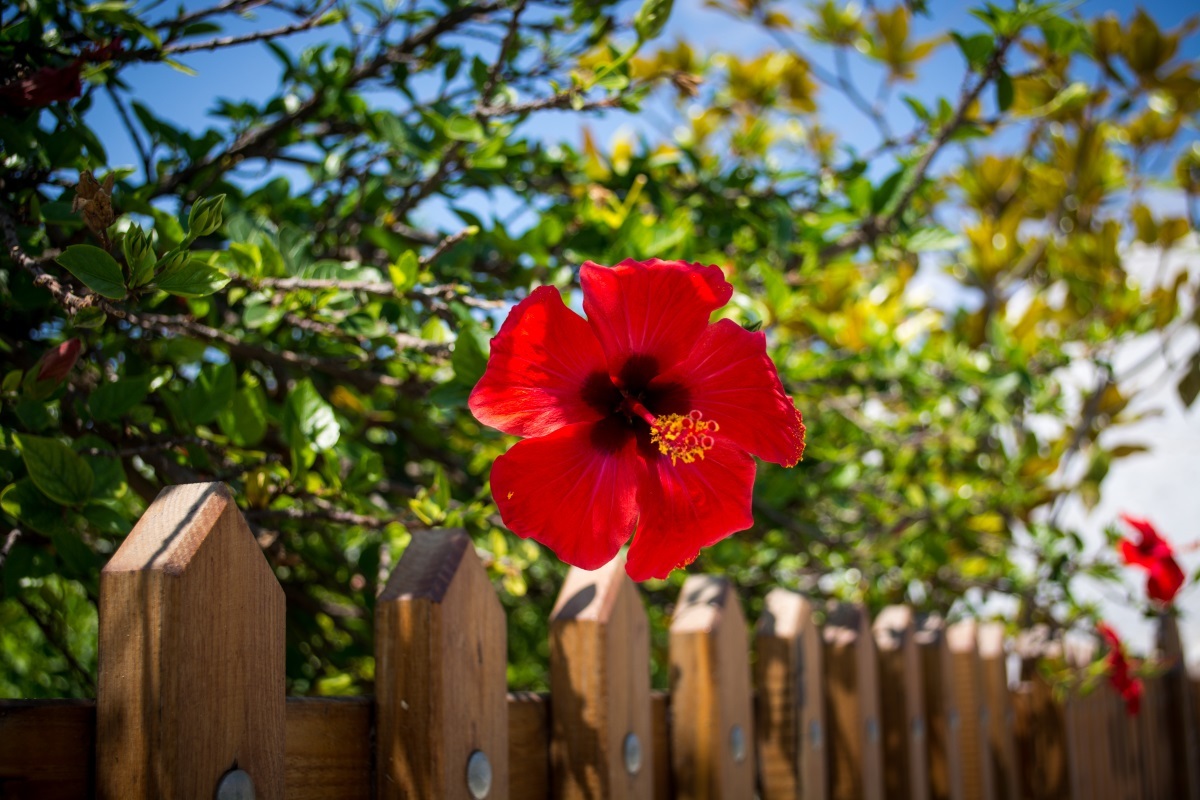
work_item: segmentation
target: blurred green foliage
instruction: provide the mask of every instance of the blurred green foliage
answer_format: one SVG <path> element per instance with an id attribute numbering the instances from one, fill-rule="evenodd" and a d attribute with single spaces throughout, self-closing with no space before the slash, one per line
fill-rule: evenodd
<path id="1" fill-rule="evenodd" d="M 487 489 L 489 465 L 512 442 L 475 422 L 464 406 L 505 309 L 540 283 L 575 293 L 578 263 L 656 257 L 721 264 L 738 291 L 724 315 L 766 331 L 773 356 L 809 427 L 807 458 L 793 471 L 760 465 L 753 528 L 707 550 L 690 570 L 730 574 L 755 616 L 763 593 L 775 584 L 879 606 L 896 602 L 960 613 L 995 595 L 1012 598 L 1020 622 L 1071 625 L 1095 612 L 1072 594 L 1075 577 L 1115 578 L 1114 557 L 1088 552 L 1058 514 L 1070 496 L 1094 504 L 1112 461 L 1140 451 L 1105 434 L 1137 418 L 1138 380 L 1162 364 L 1152 359 L 1118 374 L 1112 356 L 1135 337 L 1153 336 L 1164 351 L 1197 328 L 1197 276 L 1136 282 L 1125 269 L 1130 248 L 1172 249 L 1195 229 L 1200 175 L 1200 68 L 1177 55 L 1186 30 L 1162 31 L 1150 16 L 1083 18 L 1050 2 L 980 7 L 977 28 L 919 40 L 911 31 L 924 3 L 859 7 L 742 0 L 710 3 L 762 31 L 762 52 L 749 56 L 654 41 L 672 4 L 650 0 L 644 9 L 581 0 L 293 1 L 285 31 L 262 25 L 251 46 L 269 48 L 280 64 L 279 92 L 262 104 L 216 100 L 209 130 L 188 132 L 140 102 L 123 76 L 136 63 L 168 69 L 189 52 L 242 45 L 221 33 L 243 4 L 223 4 L 163 18 L 121 2 L 17 3 L 0 14 L 0 85 L 78 65 L 83 95 L 41 107 L 0 107 L 1 326 L 0 465 L 3 577 L 0 605 L 0 696 L 78 696 L 94 691 L 97 572 L 163 485 L 207 479 L 230 483 L 287 595 L 289 690 L 343 695 L 371 691 L 373 598 L 409 540 L 432 526 L 463 526 L 473 535 L 509 615 L 510 683 L 520 689 L 546 686 L 546 621 L 565 567 L 502 527 Z M 545 143 L 527 123 L 542 112 L 634 113 L 651 103 L 672 134 Z M 118 104 L 140 164 L 111 164 L 86 114 L 100 95 Z M 961 55 L 961 92 L 923 99 L 905 93 L 931 55 L 949 47 Z M 662 686 L 666 621 L 684 573 L 644 585 L 655 636 L 655 682 Z M 822 109 L 839 94 L 879 136 L 868 151 L 845 143 Z M 47 351 L 73 338 L 83 350 L 63 380 L 40 379 Z M 1200 391 L 1200 353 L 1188 353 L 1179 394 L 1190 405 Z M 512 212 L 482 220 L 465 206 L 480 195 L 502 199 Z M 296 53 L 282 46 L 290 32 L 322 29 L 326 40 Z M 943 303 L 913 287 L 918 274 L 942 275 Z M 1155 211 L 1163 193 L 1182 198 L 1190 218 Z M 864 66 L 883 76 L 872 100 L 855 83 Z"/>

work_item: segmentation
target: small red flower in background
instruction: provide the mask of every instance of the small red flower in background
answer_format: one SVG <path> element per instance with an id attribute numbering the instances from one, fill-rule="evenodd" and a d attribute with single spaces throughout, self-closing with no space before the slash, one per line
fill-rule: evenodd
<path id="1" fill-rule="evenodd" d="M 495 461 L 491 475 L 492 492 L 503 521 L 514 532 L 550 547 L 563 562 L 592 570 L 610 561 L 633 534 L 625 570 L 637 581 L 663 576 L 695 559 L 701 549 L 752 525 L 751 496 L 756 467 L 752 455 L 787 466 L 796 465 L 804 451 L 804 424 L 766 352 L 766 338 L 725 319 L 709 324 L 710 314 L 728 301 L 733 291 L 718 267 L 656 260 L 640 262 L 630 259 L 610 268 L 587 262 L 580 269 L 586 320 L 566 308 L 557 289 L 543 285 L 514 307 L 492 343 L 488 367 L 470 396 L 469 407 L 480 422 L 524 439 Z"/>
<path id="2" fill-rule="evenodd" d="M 1132 676 L 1129 664 L 1125 657 L 1122 643 L 1113 629 L 1103 622 L 1097 624 L 1097 631 L 1109 646 L 1109 652 L 1106 658 L 1110 682 L 1125 702 L 1128 714 L 1132 716 L 1139 714 L 1142 691 L 1142 680 Z"/>
<path id="3" fill-rule="evenodd" d="M 1158 533 L 1149 521 L 1122 514 L 1120 519 L 1140 533 L 1141 541 L 1136 544 L 1129 540 L 1122 540 L 1121 545 L 1122 559 L 1128 564 L 1142 567 L 1148 570 L 1147 593 L 1151 598 L 1164 604 L 1171 603 L 1184 582 L 1184 573 L 1176 561 L 1171 547 Z"/>
<path id="4" fill-rule="evenodd" d="M 35 376 L 38 382 L 44 381 L 59 382 L 67 376 L 77 360 L 81 347 L 81 341 L 76 338 L 72 338 L 44 353 L 35 366 L 39 368 Z"/>
<path id="5" fill-rule="evenodd" d="M 101 63 L 112 59 L 123 52 L 123 45 L 119 38 L 103 45 L 88 47 L 69 63 L 61 67 L 44 67 L 23 78 L 0 87 L 0 100 L 19 108 L 42 108 L 54 103 L 78 98 L 82 93 L 81 73 L 85 63 Z"/>

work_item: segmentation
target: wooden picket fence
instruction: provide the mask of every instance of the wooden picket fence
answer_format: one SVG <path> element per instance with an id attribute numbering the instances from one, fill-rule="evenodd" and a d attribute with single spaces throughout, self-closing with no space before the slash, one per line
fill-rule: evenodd
<path id="1" fill-rule="evenodd" d="M 1040 678 L 1036 666 L 1058 644 L 1033 637 L 1008 648 L 1001 626 L 915 617 L 906 607 L 887 608 L 873 623 L 861 608 L 817 605 L 791 591 L 772 590 L 753 634 L 756 659 L 751 670 L 750 634 L 734 588 L 722 578 L 694 575 L 685 582 L 670 628 L 670 693 L 650 689 L 648 622 L 637 589 L 618 562 L 595 572 L 571 571 L 550 620 L 550 695 L 506 692 L 506 618 L 466 534 L 442 530 L 415 535 L 378 600 L 376 616 L 376 695 L 349 699 L 284 698 L 284 596 L 226 486 L 193 484 L 165 489 L 105 568 L 101 576 L 98 700 L 0 702 L 0 798 L 482 798 L 804 798 L 946 798 L 980 800 L 1119 798 L 1200 800 L 1197 688 L 1185 674 L 1175 621 L 1163 619 L 1159 649 L 1171 667 L 1147 683 L 1143 712 L 1130 718 L 1110 688 L 1062 699 Z M 1012 651 L 1022 660 L 1022 681 L 1010 689 L 1005 662 Z"/>

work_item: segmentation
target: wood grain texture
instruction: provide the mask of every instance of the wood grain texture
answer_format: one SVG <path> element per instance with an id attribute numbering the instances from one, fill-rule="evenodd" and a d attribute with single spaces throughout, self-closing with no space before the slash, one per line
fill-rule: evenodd
<path id="1" fill-rule="evenodd" d="M 714 799 L 739 800 L 753 796 L 755 780 L 754 730 L 750 676 L 748 632 L 740 603 L 729 581 L 711 576 L 693 575 L 684 582 L 671 624 L 669 638 L 671 690 L 671 752 L 673 783 L 676 798 L 703 800 Z M 731 746 L 735 727 L 740 728 L 746 744 L 742 759 L 734 759 Z"/>
<path id="2" fill-rule="evenodd" d="M 959 713 L 959 733 L 963 780 L 963 795 L 966 800 L 995 800 L 990 758 L 986 758 L 986 727 L 989 711 L 985 704 L 977 639 L 977 626 L 974 620 L 963 620 L 949 626 L 946 633 L 947 645 L 950 653 L 952 690 L 955 694 L 955 705 Z"/>
<path id="3" fill-rule="evenodd" d="M 674 796 L 671 778 L 670 729 L 670 695 L 664 691 L 652 691 L 651 696 L 652 721 L 654 745 L 654 800 L 671 800 Z"/>
<path id="4" fill-rule="evenodd" d="M 466 780 L 468 758 L 478 749 L 488 756 L 493 776 L 489 798 L 507 798 L 509 789 L 506 619 L 492 586 L 465 531 L 429 531 L 413 538 L 376 603 L 376 708 L 377 796 L 381 798 L 470 798 Z"/>
<path id="5" fill-rule="evenodd" d="M 764 800 L 823 800 L 828 796 L 828 774 L 824 743 L 826 726 L 823 690 L 822 645 L 812 602 L 798 594 L 777 587 L 767 594 L 755 634 L 757 704 L 756 715 L 760 791 Z"/>
<path id="6" fill-rule="evenodd" d="M 846 603 L 829 606 L 822 630 L 826 712 L 828 724 L 828 745 L 830 797 L 840 800 L 882 800 L 884 794 L 878 663 L 869 617 L 864 609 Z"/>
<path id="7" fill-rule="evenodd" d="M 295 697 L 287 699 L 286 712 L 285 784 L 287 800 L 320 800 L 338 798 L 346 800 L 368 800 L 374 794 L 372 741 L 373 727 L 373 702 L 368 697 L 336 698 L 317 698 Z"/>
<path id="8" fill-rule="evenodd" d="M 22 701 L 0 701 L 0 800 L 71 800 L 93 796 L 95 726 L 96 718 L 95 702 L 87 700 L 52 700 Z"/>
<path id="9" fill-rule="evenodd" d="M 284 595 L 225 484 L 209 483 L 168 487 L 160 493 L 101 573 L 99 620 L 99 672 L 97 710 L 97 796 L 103 799 L 211 797 L 221 776 L 235 766 L 252 776 L 257 797 L 272 800 L 284 795 Z"/>
<path id="10" fill-rule="evenodd" d="M 1164 614 L 1159 617 L 1156 633 L 1156 655 L 1165 668 L 1161 678 L 1165 707 L 1165 744 L 1169 751 L 1170 787 L 1171 796 L 1186 800 L 1200 800 L 1200 730 L 1193 710 L 1195 706 L 1192 683 L 1189 678 L 1177 621 L 1174 616 Z"/>
<path id="11" fill-rule="evenodd" d="M 925 717 L 927 724 L 928 756 L 928 773 L 930 785 L 930 797 L 934 800 L 962 800 L 963 787 L 961 750 L 957 733 L 961 723 L 950 678 L 952 669 L 949 650 L 946 641 L 944 620 L 937 614 L 918 616 L 914 637 L 921 655 L 921 668 L 924 681 Z"/>
<path id="12" fill-rule="evenodd" d="M 550 786 L 549 746 L 550 736 L 549 701 L 548 695 L 529 692 L 516 692 L 508 694 L 509 738 L 509 796 L 517 800 L 549 800 L 552 796 Z"/>
<path id="13" fill-rule="evenodd" d="M 903 606 L 891 606 L 882 610 L 874 621 L 873 632 L 878 659 L 881 703 L 881 727 L 884 765 L 884 787 L 887 798 L 924 800 L 929 792 L 926 726 L 924 715 L 924 685 L 920 670 L 920 653 L 915 642 L 914 614 L 910 608 Z"/>
<path id="14" fill-rule="evenodd" d="M 1013 733 L 1014 716 L 1007 674 L 1006 632 L 1003 623 L 991 622 L 980 625 L 978 637 L 982 690 L 989 714 L 987 728 L 987 754 L 990 760 L 994 797 L 998 800 L 1017 800 L 1018 781 L 1017 772 L 1019 766 L 1016 760 Z"/>
<path id="15" fill-rule="evenodd" d="M 625 557 L 620 555 L 599 570 L 570 569 L 550 617 L 550 670 L 552 733 L 551 742 L 551 768 L 554 797 L 568 800 L 579 798 L 628 798 L 632 800 L 651 800 L 654 793 L 654 745 L 650 696 L 649 625 L 637 587 L 624 571 Z M 624 745 L 628 735 L 636 736 L 641 748 L 641 764 L 635 772 L 625 768 Z"/>

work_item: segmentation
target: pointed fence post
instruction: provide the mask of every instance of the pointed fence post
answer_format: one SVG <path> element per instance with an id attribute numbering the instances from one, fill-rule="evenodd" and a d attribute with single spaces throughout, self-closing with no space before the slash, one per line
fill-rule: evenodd
<path id="1" fill-rule="evenodd" d="M 753 796 L 755 781 L 754 733 L 750 677 L 748 633 L 741 606 L 731 584 L 726 579 L 694 574 L 685 580 L 670 627 L 671 703 L 671 755 L 675 796 L 687 800 L 738 800 Z"/>
<path id="2" fill-rule="evenodd" d="M 101 572 L 99 620 L 99 679 L 97 697 L 97 797 L 124 800 L 135 798 L 212 798 L 223 781 L 252 783 L 255 798 L 283 798 L 284 788 L 285 700 L 283 593 L 227 487 L 219 482 L 165 487 Z"/>
<path id="3" fill-rule="evenodd" d="M 376 603 L 376 714 L 377 796 L 382 798 L 506 799 L 509 790 L 506 622 L 503 610 L 467 533 L 457 530 L 438 530 L 415 534 Z"/>
<path id="4" fill-rule="evenodd" d="M 935 800 L 963 800 L 962 760 L 959 733 L 961 721 L 951 683 L 952 666 L 946 639 L 945 622 L 938 614 L 927 614 L 917 620 L 915 639 L 921 654 L 922 673 L 924 680 L 925 716 L 927 725 L 928 765 L 931 797 Z"/>
<path id="5" fill-rule="evenodd" d="M 972 620 L 962 620 L 948 627 L 946 637 L 952 665 L 952 684 L 960 720 L 959 734 L 961 745 L 964 797 L 968 800 L 993 800 L 991 764 L 986 755 L 987 724 L 989 713 L 984 697 L 978 648 L 976 623 Z"/>
<path id="6" fill-rule="evenodd" d="M 776 587 L 767 594 L 756 631 L 756 679 L 758 703 L 755 712 L 757 732 L 760 783 L 763 800 L 826 800 L 828 792 L 821 635 L 815 620 L 813 604 L 801 595 Z"/>
<path id="7" fill-rule="evenodd" d="M 914 639 L 914 614 L 907 606 L 890 606 L 881 611 L 873 625 L 879 668 L 885 794 L 889 798 L 926 798 L 929 794 L 926 728 L 924 713 L 924 687 L 920 667 L 920 654 Z"/>
<path id="8" fill-rule="evenodd" d="M 560 592 L 550 619 L 550 674 L 552 727 L 551 750 L 552 783 L 555 798 L 628 798 L 632 800 L 651 800 L 654 792 L 654 745 L 650 683 L 649 626 L 637 586 L 625 573 L 623 556 L 594 571 L 572 568 Z"/>
<path id="9" fill-rule="evenodd" d="M 983 623 L 979 628 L 978 637 L 983 693 L 989 711 L 986 754 L 990 758 L 995 800 L 1017 800 L 1018 781 L 1014 739 L 1013 734 L 1014 715 L 1007 675 L 1007 654 L 1005 648 L 1005 628 L 1002 622 Z"/>
<path id="10" fill-rule="evenodd" d="M 1165 744 L 1169 750 L 1169 760 L 1172 769 L 1170 795 L 1181 800 L 1200 800 L 1200 733 L 1194 711 L 1196 699 L 1193 695 L 1193 687 L 1189 677 L 1177 621 L 1174 616 L 1163 614 L 1159 620 L 1156 644 L 1159 658 L 1164 662 L 1165 671 L 1161 678 L 1166 706 Z"/>
<path id="11" fill-rule="evenodd" d="M 830 607 L 822 630 L 830 767 L 830 796 L 838 800 L 880 800 L 884 797 L 883 760 L 880 726 L 880 702 L 877 659 L 868 615 L 864 609 L 847 604 L 835 604 Z"/>

